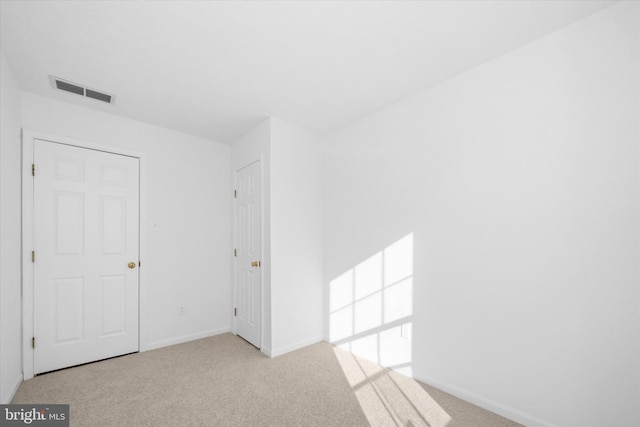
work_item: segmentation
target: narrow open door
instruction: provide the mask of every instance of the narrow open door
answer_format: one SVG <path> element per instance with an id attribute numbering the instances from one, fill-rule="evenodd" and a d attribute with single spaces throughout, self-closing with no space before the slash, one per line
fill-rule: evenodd
<path id="1" fill-rule="evenodd" d="M 261 173 L 260 161 L 243 168 L 236 172 L 236 230 L 235 270 L 236 276 L 236 305 L 235 309 L 237 334 L 257 347 L 261 348 L 261 336 L 262 276 L 261 272 L 262 262 L 261 220 L 262 216 Z"/>

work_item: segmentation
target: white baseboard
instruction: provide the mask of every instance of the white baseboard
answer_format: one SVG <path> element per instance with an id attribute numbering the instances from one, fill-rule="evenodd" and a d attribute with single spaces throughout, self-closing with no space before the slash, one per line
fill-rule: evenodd
<path id="1" fill-rule="evenodd" d="M 475 394 L 438 380 L 433 379 L 414 371 L 413 374 L 414 379 L 439 389 L 466 401 L 529 427 L 559 427 L 551 422 L 545 421 L 500 403 Z"/>
<path id="2" fill-rule="evenodd" d="M 270 348 L 266 347 L 261 347 L 260 351 L 267 356 L 271 358 L 272 356 L 272 352 Z"/>
<path id="3" fill-rule="evenodd" d="M 9 404 L 15 395 L 19 387 L 22 384 L 23 380 L 23 376 L 21 372 L 16 378 L 12 384 L 8 391 L 8 393 L 5 397 L 3 394 L 1 404 Z"/>
<path id="4" fill-rule="evenodd" d="M 169 346 L 183 343 L 195 340 L 225 333 L 230 332 L 230 328 L 219 328 L 188 335 L 162 340 L 152 342 L 145 345 L 141 345 L 140 351 L 142 352 Z"/>
<path id="5" fill-rule="evenodd" d="M 275 349 L 271 349 L 268 354 L 265 350 L 264 353 L 271 357 L 277 357 L 286 353 L 297 350 L 304 347 L 323 341 L 323 336 L 318 336 L 310 338 L 292 344 L 280 347 Z"/>

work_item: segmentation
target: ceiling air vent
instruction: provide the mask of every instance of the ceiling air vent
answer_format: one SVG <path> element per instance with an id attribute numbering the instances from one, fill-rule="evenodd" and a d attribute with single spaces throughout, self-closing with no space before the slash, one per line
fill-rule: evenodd
<path id="1" fill-rule="evenodd" d="M 85 96 L 91 98 L 105 102 L 110 103 L 111 103 L 112 96 L 107 94 L 92 90 L 87 88 L 85 92 Z"/>
<path id="2" fill-rule="evenodd" d="M 84 95 L 84 88 L 65 82 L 59 80 L 55 80 L 56 88 L 62 90 L 70 92 L 81 95 Z"/>
<path id="3" fill-rule="evenodd" d="M 88 88 L 82 85 L 75 83 L 63 80 L 53 76 L 49 76 L 50 84 L 54 88 L 90 98 L 112 104 L 114 103 L 115 96 L 107 93 Z"/>

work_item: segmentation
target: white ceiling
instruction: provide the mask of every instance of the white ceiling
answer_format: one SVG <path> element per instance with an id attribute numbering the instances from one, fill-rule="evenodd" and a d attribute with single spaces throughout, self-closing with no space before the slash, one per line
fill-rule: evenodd
<path id="1" fill-rule="evenodd" d="M 23 90 L 223 142 L 230 143 L 268 116 L 275 116 L 319 133 L 327 133 L 421 89 L 426 88 L 613 4 L 609 1 L 256 1 L 0 1 L 1 22 L 0 43 L 19 84 Z M 53 89 L 47 76 L 52 75 L 116 95 L 114 106 Z"/>

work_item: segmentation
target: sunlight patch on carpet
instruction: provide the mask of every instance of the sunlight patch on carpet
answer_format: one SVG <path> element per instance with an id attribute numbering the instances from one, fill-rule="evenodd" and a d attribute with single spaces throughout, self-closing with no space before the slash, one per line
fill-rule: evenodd
<path id="1" fill-rule="evenodd" d="M 397 372 L 390 370 L 372 362 L 358 358 L 351 353 L 336 347 L 334 353 L 369 423 L 376 426 L 446 427 L 452 418 L 418 383 L 411 378 Z"/>

